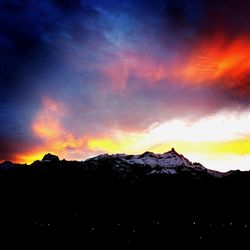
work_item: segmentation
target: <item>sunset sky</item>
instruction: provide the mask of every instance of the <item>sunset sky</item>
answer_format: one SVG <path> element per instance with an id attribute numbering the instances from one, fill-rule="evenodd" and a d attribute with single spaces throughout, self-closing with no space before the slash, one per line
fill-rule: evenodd
<path id="1" fill-rule="evenodd" d="M 82 160 L 103 153 L 142 153 L 146 151 L 161 153 L 168 151 L 173 147 L 192 161 L 202 163 L 205 167 L 222 171 L 233 169 L 250 170 L 250 1 L 242 0 L 181 0 L 149 1 L 129 0 L 125 1 L 107 0 L 42 0 L 1 0 L 0 6 L 0 161 L 9 160 L 22 163 L 30 163 L 49 152 L 56 154 L 61 158 Z"/>

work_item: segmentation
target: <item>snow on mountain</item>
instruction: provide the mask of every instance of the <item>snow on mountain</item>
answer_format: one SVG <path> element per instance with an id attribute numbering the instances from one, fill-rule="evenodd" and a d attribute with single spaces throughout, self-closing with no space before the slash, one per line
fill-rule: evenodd
<path id="1" fill-rule="evenodd" d="M 205 168 L 204 166 L 199 163 L 193 163 L 191 162 L 181 154 L 177 153 L 173 147 L 171 150 L 162 154 L 156 154 L 152 152 L 147 151 L 142 154 L 131 155 L 123 154 L 102 154 L 84 161 L 79 162 L 75 161 L 74 163 L 78 166 L 84 167 L 90 170 L 95 170 L 104 166 L 108 166 L 113 168 L 114 172 L 120 176 L 126 176 L 131 173 L 142 173 L 147 175 L 154 174 L 169 174 L 173 175 L 182 173 L 187 172 L 193 175 L 198 176 L 204 175 L 211 176 L 219 178 L 225 176 L 230 175 L 235 172 L 230 171 L 226 173 L 223 173 Z M 62 167 L 66 166 L 67 160 L 60 161 L 59 157 L 53 154 L 47 153 L 42 159 L 41 161 L 38 160 L 32 163 L 31 166 L 43 166 L 49 163 L 49 166 L 58 165 L 58 164 Z M 0 164 L 0 169 L 11 169 L 15 167 L 22 167 L 27 165 L 25 164 L 15 164 L 11 162 L 6 161 Z"/>
<path id="2" fill-rule="evenodd" d="M 198 163 L 192 163 L 186 158 L 182 155 L 176 152 L 174 148 L 172 148 L 171 151 L 166 152 L 162 154 L 156 154 L 152 152 L 146 152 L 142 154 L 135 155 L 117 154 L 107 155 L 109 154 L 105 154 L 86 160 L 91 161 L 97 162 L 104 159 L 111 160 L 114 164 L 116 168 L 122 172 L 126 172 L 126 167 L 131 166 L 137 165 L 146 166 L 150 168 L 149 174 L 176 174 L 182 172 L 190 172 L 194 174 L 199 173 L 206 173 L 213 176 L 217 177 L 221 177 L 222 173 L 211 170 L 206 169 L 205 167 Z"/>

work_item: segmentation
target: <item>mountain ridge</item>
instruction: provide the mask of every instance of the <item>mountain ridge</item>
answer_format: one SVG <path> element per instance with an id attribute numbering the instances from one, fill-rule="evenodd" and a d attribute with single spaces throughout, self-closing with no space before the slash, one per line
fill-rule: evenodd
<path id="1" fill-rule="evenodd" d="M 45 154 L 41 160 L 37 160 L 30 164 L 22 164 L 14 163 L 10 161 L 5 161 L 0 164 L 0 169 L 10 169 L 13 167 L 34 166 L 53 163 L 61 163 L 59 164 L 62 168 L 66 162 L 70 163 L 74 162 L 76 166 L 77 165 L 81 165 L 83 167 L 87 165 L 91 165 L 94 167 L 101 165 L 104 160 L 108 161 L 117 171 L 120 168 L 124 173 L 132 168 L 139 167 L 148 167 L 148 174 L 178 174 L 182 172 L 189 172 L 194 175 L 198 175 L 203 174 L 219 178 L 225 176 L 235 173 L 236 171 L 221 172 L 214 170 L 209 169 L 205 167 L 200 163 L 192 162 L 183 155 L 179 153 L 173 148 L 171 150 L 163 153 L 157 153 L 146 151 L 141 154 L 101 154 L 87 159 L 83 161 L 60 160 L 58 156 L 50 153 Z"/>
<path id="2" fill-rule="evenodd" d="M 250 178 L 250 172 L 231 171 L 226 174 L 216 173 L 197 163 L 193 163 L 173 149 L 162 154 L 156 154 L 147 151 L 142 154 L 135 155 L 117 154 L 110 155 L 105 154 L 90 158 L 84 161 L 72 161 L 60 160 L 56 155 L 48 154 L 29 165 L 6 162 L 0 166 L 0 185 L 2 206 L 0 208 L 0 231 L 8 235 L 37 237 L 39 242 L 56 237 L 62 239 L 70 239 L 70 243 L 75 242 L 89 249 L 87 245 L 95 245 L 97 249 L 102 249 L 104 245 L 109 249 L 125 249 L 143 249 L 147 247 L 155 249 L 169 248 L 170 242 L 174 244 L 182 243 L 200 246 L 199 249 L 204 249 L 210 241 L 213 246 L 219 239 L 222 244 L 236 242 L 238 247 L 239 242 L 250 245 L 250 206 L 249 202 Z"/>

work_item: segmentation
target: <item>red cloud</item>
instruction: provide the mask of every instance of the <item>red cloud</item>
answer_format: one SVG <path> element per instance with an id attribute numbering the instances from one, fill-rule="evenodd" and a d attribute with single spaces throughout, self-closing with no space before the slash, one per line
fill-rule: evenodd
<path id="1" fill-rule="evenodd" d="M 167 63 L 160 61 L 155 58 L 149 56 L 141 55 L 134 53 L 125 52 L 121 52 L 116 59 L 106 65 L 103 66 L 101 70 L 107 75 L 110 80 L 111 85 L 113 89 L 124 89 L 128 80 L 130 76 L 134 76 L 150 82 L 156 82 L 164 79 L 169 76 L 169 72 L 167 68 Z"/>
<path id="2" fill-rule="evenodd" d="M 217 36 L 210 40 L 201 41 L 197 48 L 194 49 L 187 60 L 187 63 L 182 67 L 176 70 L 176 77 L 179 77 L 193 84 L 203 85 L 204 83 L 209 84 L 221 84 L 227 88 L 241 86 L 245 85 L 250 73 L 250 41 L 249 37 L 239 37 L 232 40 L 229 40 L 222 36 Z"/>
<path id="3" fill-rule="evenodd" d="M 168 84 L 171 82 L 179 84 L 198 85 L 219 85 L 225 88 L 240 88 L 245 87 L 248 82 L 250 70 L 250 38 L 246 36 L 240 36 L 233 39 L 229 39 L 222 35 L 217 35 L 212 38 L 201 39 L 199 42 L 194 43 L 193 47 L 186 48 L 186 55 L 180 55 L 176 50 L 176 58 L 167 58 L 164 60 L 151 56 L 125 52 L 121 52 L 116 58 L 106 65 L 102 66 L 101 71 L 106 74 L 113 89 L 124 89 L 130 76 L 143 79 L 145 84 L 152 83 L 158 83 L 163 80 L 166 80 Z"/>

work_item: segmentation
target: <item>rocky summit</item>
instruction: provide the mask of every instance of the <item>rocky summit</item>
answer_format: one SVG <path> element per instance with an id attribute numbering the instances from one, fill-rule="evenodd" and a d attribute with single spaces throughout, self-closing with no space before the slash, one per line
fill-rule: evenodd
<path id="1" fill-rule="evenodd" d="M 42 160 L 42 162 L 48 162 L 55 161 L 59 161 L 59 157 L 55 155 L 48 153 L 45 155 L 44 156 Z"/>

